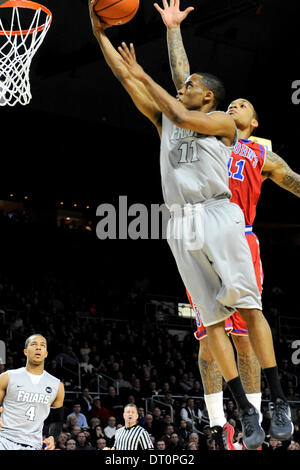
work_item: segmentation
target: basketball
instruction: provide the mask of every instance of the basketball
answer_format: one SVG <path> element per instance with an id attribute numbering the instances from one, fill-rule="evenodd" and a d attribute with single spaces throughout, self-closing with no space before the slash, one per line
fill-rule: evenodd
<path id="1" fill-rule="evenodd" d="M 112 25 L 120 25 L 124 24 L 128 22 L 134 17 L 138 10 L 139 6 L 139 0 L 96 0 L 96 3 L 94 9 L 97 14 L 103 22 Z"/>

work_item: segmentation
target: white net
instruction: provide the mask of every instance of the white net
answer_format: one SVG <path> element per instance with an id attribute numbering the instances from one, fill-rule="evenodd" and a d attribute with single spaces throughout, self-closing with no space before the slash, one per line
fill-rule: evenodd
<path id="1" fill-rule="evenodd" d="M 24 25 L 21 24 L 22 8 L 14 7 L 11 10 L 11 15 L 10 26 L 5 28 L 0 17 L 0 29 L 1 33 L 0 42 L 0 106 L 13 106 L 19 103 L 26 106 L 32 98 L 30 86 L 29 73 L 32 59 L 45 37 L 50 26 L 52 17 L 46 13 L 46 18 L 44 22 L 45 13 L 41 9 L 31 10 L 33 17 L 28 27 L 24 31 Z"/>

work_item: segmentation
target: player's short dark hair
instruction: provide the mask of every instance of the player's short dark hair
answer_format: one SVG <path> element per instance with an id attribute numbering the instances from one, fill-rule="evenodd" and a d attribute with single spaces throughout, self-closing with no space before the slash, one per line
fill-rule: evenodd
<path id="1" fill-rule="evenodd" d="M 212 91 L 214 95 L 214 106 L 215 108 L 219 107 L 224 100 L 225 98 L 225 87 L 221 79 L 220 79 L 212 74 L 208 73 L 196 72 L 197 75 L 201 76 L 201 80 L 204 84 L 208 90 Z"/>
<path id="2" fill-rule="evenodd" d="M 40 336 L 44 338 L 45 338 L 46 342 L 47 342 L 46 338 L 44 337 L 45 336 L 39 333 L 35 333 L 33 334 L 29 337 L 26 339 L 25 344 L 25 349 L 27 349 L 29 344 L 31 340 L 34 336 Z"/>

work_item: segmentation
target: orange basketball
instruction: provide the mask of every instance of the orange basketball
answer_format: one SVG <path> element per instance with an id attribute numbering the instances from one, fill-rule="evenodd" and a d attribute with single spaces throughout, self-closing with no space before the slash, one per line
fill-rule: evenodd
<path id="1" fill-rule="evenodd" d="M 94 9 L 97 14 L 101 19 L 104 22 L 110 25 L 120 25 L 124 24 L 128 22 L 134 17 L 138 10 L 139 6 L 139 0 L 96 0 L 96 3 Z"/>

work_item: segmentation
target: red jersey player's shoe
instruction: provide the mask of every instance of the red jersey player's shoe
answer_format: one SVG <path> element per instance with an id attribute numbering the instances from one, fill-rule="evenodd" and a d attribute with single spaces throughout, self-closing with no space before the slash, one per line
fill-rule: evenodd
<path id="1" fill-rule="evenodd" d="M 214 439 L 218 448 L 218 450 L 236 450 L 234 446 L 233 447 L 233 442 L 234 428 L 227 422 L 223 427 L 219 426 L 213 426 L 211 429 L 211 435 L 212 439 Z"/>

